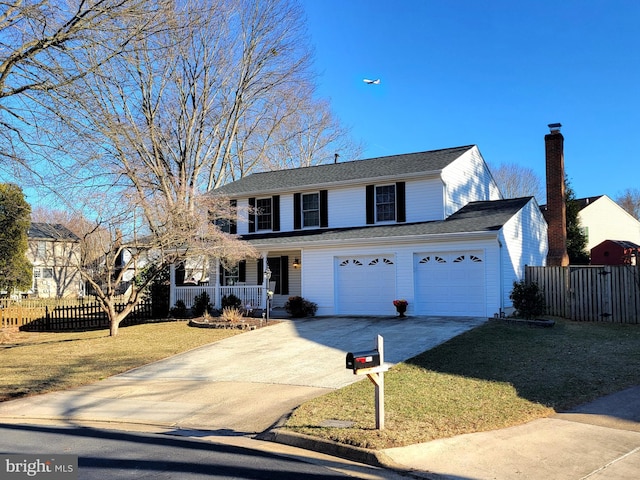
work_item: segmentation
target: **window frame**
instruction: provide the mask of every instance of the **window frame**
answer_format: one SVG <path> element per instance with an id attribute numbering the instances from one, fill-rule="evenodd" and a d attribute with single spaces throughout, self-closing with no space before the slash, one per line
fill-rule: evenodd
<path id="1" fill-rule="evenodd" d="M 240 273 L 239 264 L 236 264 L 228 268 L 222 268 L 222 286 L 231 286 L 238 285 L 240 281 Z"/>
<path id="2" fill-rule="evenodd" d="M 256 198 L 256 211 L 255 215 L 256 221 L 256 231 L 273 230 L 273 197 L 264 197 L 262 198 Z M 268 209 L 265 208 L 268 202 Z M 264 206 L 259 205 L 262 203 Z M 263 210 L 269 210 L 266 212 Z"/>
<path id="3" fill-rule="evenodd" d="M 302 228 L 316 228 L 320 227 L 321 222 L 320 215 L 320 192 L 309 192 L 307 193 L 302 193 L 300 197 L 301 225 Z M 309 209 L 305 209 L 305 197 L 315 197 L 315 208 Z M 307 222 L 307 214 L 312 214 L 313 212 L 315 215 L 315 223 L 312 224 Z"/>
<path id="4" fill-rule="evenodd" d="M 374 193 L 375 223 L 396 222 L 397 216 L 397 197 L 396 184 L 385 184 L 383 185 L 375 185 L 374 189 Z M 379 201 L 379 196 L 388 195 L 392 192 L 392 201 L 384 201 L 386 202 Z M 382 189 L 387 189 L 391 192 L 378 192 Z M 384 209 L 380 207 L 386 207 Z"/>

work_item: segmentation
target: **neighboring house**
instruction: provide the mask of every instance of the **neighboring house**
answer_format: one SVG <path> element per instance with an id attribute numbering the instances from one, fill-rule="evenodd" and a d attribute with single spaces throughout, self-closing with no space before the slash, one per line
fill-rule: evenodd
<path id="1" fill-rule="evenodd" d="M 606 195 L 578 199 L 575 201 L 580 204 L 581 208 L 578 215 L 579 221 L 587 236 L 587 243 L 586 250 L 589 251 L 594 247 L 606 240 L 622 240 L 640 244 L 640 221 L 637 220 L 614 201 Z"/>
<path id="2" fill-rule="evenodd" d="M 581 227 L 586 236 L 587 241 L 585 249 L 588 252 L 606 240 L 626 241 L 640 244 L 640 222 L 609 197 L 604 195 L 582 198 L 574 200 L 580 207 L 578 218 Z M 547 206 L 542 204 L 541 209 L 543 213 L 547 218 Z M 592 259 L 591 264 L 599 264 L 597 260 Z"/>
<path id="3" fill-rule="evenodd" d="M 547 226 L 534 197 L 504 200 L 476 145 L 455 148 L 254 174 L 216 189 L 213 194 L 227 197 L 238 210 L 238 220 L 227 225 L 228 231 L 237 234 L 261 252 L 263 258 L 243 262 L 229 271 L 219 268 L 210 275 L 217 285 L 264 285 L 265 258 L 270 271 L 274 305 L 282 306 L 289 296 L 298 295 L 318 304 L 318 315 L 394 315 L 393 299 L 405 299 L 409 302 L 408 315 L 492 316 L 512 307 L 509 298 L 513 282 L 524 278 L 524 265 L 543 265 L 547 254 Z M 177 287 L 173 286 L 172 299 L 176 298 Z"/>
<path id="4" fill-rule="evenodd" d="M 61 224 L 39 223 L 32 223 L 28 231 L 28 249 L 27 256 L 33 267 L 33 282 L 30 294 L 39 298 L 75 297 L 84 294 L 84 286 L 80 276 L 78 268 L 81 260 L 80 242 L 77 236 Z"/>

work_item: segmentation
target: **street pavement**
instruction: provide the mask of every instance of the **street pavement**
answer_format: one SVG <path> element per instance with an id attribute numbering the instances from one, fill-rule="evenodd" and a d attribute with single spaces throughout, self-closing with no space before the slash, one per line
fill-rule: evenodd
<path id="1" fill-rule="evenodd" d="M 459 436 L 401 448 L 388 449 L 375 452 L 334 445 L 281 431 L 276 427 L 279 420 L 302 402 L 362 379 L 345 368 L 345 352 L 373 349 L 378 334 L 384 337 L 386 363 L 393 364 L 405 360 L 483 323 L 487 319 L 438 317 L 380 318 L 331 317 L 288 321 L 233 337 L 110 378 L 85 387 L 0 403 L 0 422 L 33 423 L 56 421 L 68 425 L 101 424 L 227 442 L 244 442 L 262 431 L 259 437 L 386 467 L 411 476 L 434 479 L 473 480 L 640 479 L 640 387 L 630 389 L 569 412 L 506 429 Z"/>

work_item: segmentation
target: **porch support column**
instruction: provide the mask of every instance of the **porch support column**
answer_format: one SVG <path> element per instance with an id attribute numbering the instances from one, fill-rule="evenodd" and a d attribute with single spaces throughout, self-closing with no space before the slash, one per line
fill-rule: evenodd
<path id="1" fill-rule="evenodd" d="M 268 258 L 268 251 L 262 251 L 261 254 L 263 261 L 263 269 L 262 298 L 262 302 L 261 308 L 266 311 L 268 304 L 268 286 L 269 288 L 268 282 L 264 273 L 268 267 L 267 256 Z"/>
<path id="2" fill-rule="evenodd" d="M 171 262 L 170 267 L 170 281 L 169 304 L 170 309 L 175 305 L 176 301 L 176 285 L 175 264 Z"/>

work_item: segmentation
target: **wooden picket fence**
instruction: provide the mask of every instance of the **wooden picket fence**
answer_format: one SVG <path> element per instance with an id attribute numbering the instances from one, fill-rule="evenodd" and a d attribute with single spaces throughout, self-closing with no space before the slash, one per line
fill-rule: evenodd
<path id="1" fill-rule="evenodd" d="M 37 302 L 15 303 L 0 305 L 0 328 L 17 327 L 23 330 L 32 331 L 59 331 L 100 329 L 109 327 L 109 322 L 106 313 L 102 310 L 97 302 L 55 305 L 37 306 Z M 125 326 L 144 323 L 153 318 L 153 307 L 150 301 L 140 302 L 120 325 Z M 116 310 L 121 311 L 125 308 L 125 303 L 117 303 Z"/>
<path id="2" fill-rule="evenodd" d="M 640 323 L 640 266 L 579 266 L 557 267 L 528 267 L 525 272 L 525 282 L 538 284 L 545 297 L 548 315 L 557 316 L 577 321 L 607 322 L 636 324 Z"/>

